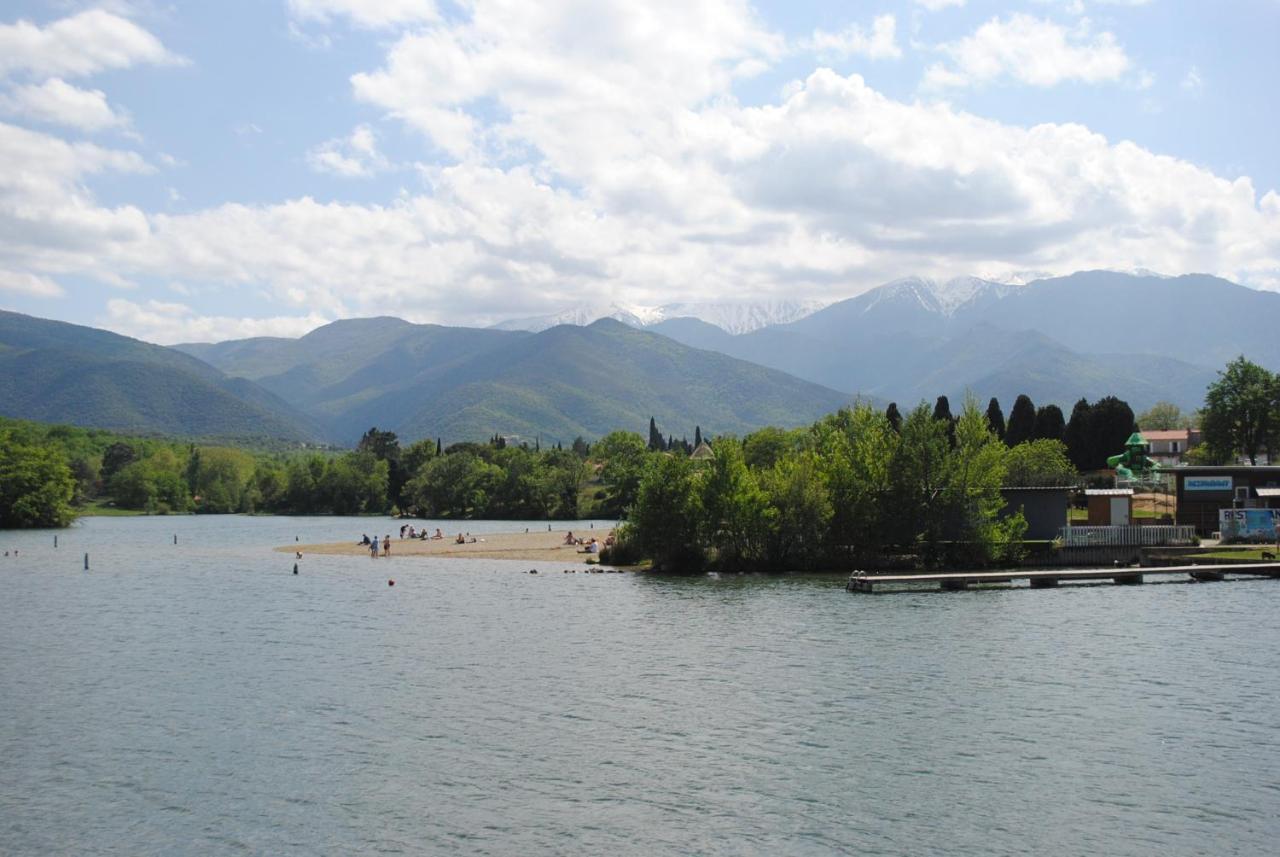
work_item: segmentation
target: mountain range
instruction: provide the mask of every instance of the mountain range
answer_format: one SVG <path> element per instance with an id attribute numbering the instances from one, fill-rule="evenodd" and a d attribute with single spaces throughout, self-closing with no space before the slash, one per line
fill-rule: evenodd
<path id="1" fill-rule="evenodd" d="M 1017 285 L 967 277 L 940 282 L 908 277 L 808 313 L 796 302 L 761 305 L 692 302 L 668 305 L 618 322 L 616 305 L 582 311 L 583 325 L 560 323 L 539 330 L 447 327 L 383 317 L 337 321 L 296 339 L 269 337 L 163 347 L 91 328 L 0 311 L 0 415 L 148 433 L 353 443 L 370 425 L 395 431 L 403 438 L 477 439 L 497 433 L 562 442 L 624 428 L 643 431 L 652 415 L 666 434 L 747 432 L 763 425 L 803 425 L 858 396 L 880 404 L 892 399 L 907 407 L 938 395 L 998 397 L 1008 410 L 1018 393 L 1068 409 L 1076 399 L 1117 395 L 1139 411 L 1162 399 L 1197 408 L 1217 370 L 1239 353 L 1273 369 L 1280 365 L 1280 297 L 1200 274 L 1175 277 L 1095 271 Z M 541 327 L 529 318 L 507 327 Z"/>
<path id="2" fill-rule="evenodd" d="M 1280 294 L 1257 291 L 1206 275 L 1169 276 L 1093 271 L 1015 285 L 965 277 L 939 283 L 914 277 L 897 280 L 794 321 L 735 335 L 695 318 L 668 319 L 648 328 L 684 343 L 751 360 L 839 390 L 856 391 L 908 403 L 945 394 L 953 398 L 970 391 L 981 398 L 996 396 L 1006 403 L 1023 391 L 1040 404 L 1053 402 L 1068 408 L 1077 398 L 1112 394 L 1125 399 L 1138 411 L 1164 399 L 1191 409 L 1202 404 L 1205 387 L 1227 361 L 1240 354 L 1274 369 L 1280 365 Z"/>
<path id="3" fill-rule="evenodd" d="M 806 423 L 849 402 L 850 396 L 718 353 L 700 351 L 665 337 L 605 318 L 586 326 L 560 325 L 536 333 L 412 324 L 392 317 L 338 321 L 295 340 L 263 338 L 207 345 L 176 346 L 228 374 L 246 378 L 323 422 L 335 438 L 349 443 L 374 424 L 406 438 L 433 437 L 472 439 L 497 433 L 566 442 L 577 436 L 597 437 L 618 428 L 644 429 L 652 415 L 663 429 L 683 436 L 699 425 L 711 432 L 743 433 L 767 424 L 790 426 Z"/>

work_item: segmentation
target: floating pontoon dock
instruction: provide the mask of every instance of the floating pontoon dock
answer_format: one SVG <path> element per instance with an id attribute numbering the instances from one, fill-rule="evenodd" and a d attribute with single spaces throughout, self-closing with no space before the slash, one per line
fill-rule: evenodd
<path id="1" fill-rule="evenodd" d="M 1227 575 L 1280 578 L 1280 563 L 1201 565 L 1166 567 L 1025 570 L 1019 569 L 991 572 L 966 572 L 879 574 L 855 571 L 847 582 L 846 591 L 872 593 L 879 587 L 898 587 L 908 584 L 938 584 L 942 590 L 963 590 L 972 585 L 1006 583 L 1027 580 L 1031 588 L 1049 588 L 1058 586 L 1060 582 L 1110 580 L 1117 584 L 1142 584 L 1145 576 L 1162 575 L 1188 575 L 1196 581 L 1222 581 Z"/>

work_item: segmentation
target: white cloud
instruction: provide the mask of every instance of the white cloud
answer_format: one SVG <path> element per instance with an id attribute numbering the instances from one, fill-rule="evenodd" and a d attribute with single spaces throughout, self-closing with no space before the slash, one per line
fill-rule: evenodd
<path id="1" fill-rule="evenodd" d="M 57 283 L 48 277 L 27 272 L 11 271 L 0 269 L 0 292 L 7 292 L 43 298 L 54 298 L 64 296 L 65 292 Z"/>
<path id="2" fill-rule="evenodd" d="M 98 325 L 147 341 L 166 345 L 187 342 L 211 342 L 262 336 L 298 337 L 332 320 L 319 315 L 249 318 L 199 315 L 188 305 L 150 300 L 141 303 L 120 299 L 107 301 L 107 314 L 97 320 Z"/>
<path id="3" fill-rule="evenodd" d="M 329 140 L 307 152 L 307 161 L 313 170 L 343 177 L 368 177 L 391 168 L 390 164 L 377 148 L 376 135 L 368 125 L 363 124 L 354 128 L 350 135 Z"/>
<path id="4" fill-rule="evenodd" d="M 105 93 L 100 90 L 81 89 L 58 78 L 52 78 L 41 84 L 18 86 L 7 94 L 0 94 L 0 111 L 32 120 L 60 125 L 90 132 L 128 126 L 128 118 L 117 112 L 109 105 Z"/>
<path id="5" fill-rule="evenodd" d="M 648 144 L 671 134 L 684 112 L 712 97 L 724 96 L 733 79 L 758 72 L 785 51 L 784 40 L 762 27 L 747 0 L 600 0 L 590 3 L 481 0 L 468 5 L 471 16 L 462 22 L 443 23 L 403 37 L 392 46 L 382 69 L 351 78 L 357 98 L 385 109 L 428 135 L 435 144 L 455 158 L 473 157 L 478 148 L 500 148 L 516 137 L 545 151 L 572 151 L 575 157 L 585 157 L 587 167 L 605 158 L 643 156 Z M 488 104 L 512 115 L 506 127 L 486 136 L 477 105 Z M 648 126 L 649 137 L 635 135 L 638 125 Z"/>
<path id="6" fill-rule="evenodd" d="M 154 35 L 124 17 L 99 9 L 93 9 L 53 22 L 43 28 L 24 19 L 12 24 L 0 24 L 0 78 L 19 71 L 39 76 L 86 76 L 105 70 L 124 68 L 143 63 L 169 65 L 186 63 L 184 59 L 169 52 Z"/>
<path id="7" fill-rule="evenodd" d="M 936 11 L 950 7 L 961 7 L 965 5 L 965 0 L 914 0 L 915 4 L 924 8 L 930 11 Z"/>
<path id="8" fill-rule="evenodd" d="M 439 17 L 433 0 L 288 0 L 288 9 L 296 20 L 326 22 L 337 17 L 346 17 L 359 27 L 378 28 L 404 24 L 414 24 L 432 21 Z"/>
<path id="9" fill-rule="evenodd" d="M 1131 68 L 1131 61 L 1109 31 L 1091 35 L 1087 20 L 1070 30 L 1054 22 L 1015 12 L 1008 19 L 992 18 L 970 36 L 937 46 L 951 62 L 934 64 L 926 70 L 924 85 L 936 88 L 978 86 L 1009 78 L 1034 86 L 1046 87 L 1069 81 L 1092 83 L 1118 80 Z"/>
<path id="10" fill-rule="evenodd" d="M 425 185 L 384 205 L 317 201 L 307 197 L 256 206 L 231 203 L 174 215 L 101 205 L 87 188 L 96 173 L 147 169 L 139 156 L 0 125 L 0 163 L 22 165 L 0 173 L 0 268 L 53 278 L 65 274 L 188 286 L 232 302 L 244 294 L 276 304 L 280 330 L 299 321 L 381 313 L 449 324 L 483 323 L 577 303 L 621 302 L 652 305 L 704 296 L 842 298 L 909 271 L 930 275 L 1031 270 L 1061 273 L 1092 267 L 1214 272 L 1253 285 L 1280 288 L 1280 196 L 1129 143 L 1114 143 L 1077 124 L 1025 127 L 986 120 L 948 105 L 897 101 L 874 90 L 860 77 L 821 69 L 790 86 L 776 102 L 744 108 L 732 95 L 744 64 L 774 62 L 786 47 L 733 0 L 604 4 L 596 20 L 580 6 L 476 1 L 473 16 L 392 40 L 379 69 L 353 77 L 354 92 L 435 142 L 447 139 L 458 161 L 419 167 Z M 224 311 L 208 321 L 198 311 L 140 301 L 117 304 L 110 326 L 146 338 L 195 339 L 248 334 L 248 322 Z M 335 151 L 377 153 L 376 140 L 353 133 Z"/>
<path id="11" fill-rule="evenodd" d="M 870 33 L 854 23 L 838 33 L 816 30 L 804 47 L 821 57 L 846 57 L 854 55 L 863 55 L 875 59 L 901 57 L 901 51 L 896 42 L 896 20 L 892 14 L 879 15 L 874 19 Z"/>

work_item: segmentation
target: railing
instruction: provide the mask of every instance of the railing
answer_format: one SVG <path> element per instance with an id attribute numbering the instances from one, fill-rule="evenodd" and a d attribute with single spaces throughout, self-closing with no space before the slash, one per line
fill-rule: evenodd
<path id="1" fill-rule="evenodd" d="M 1139 526 L 1069 526 L 1060 528 L 1060 537 L 1065 547 L 1084 547 L 1097 546 L 1101 547 L 1174 546 L 1188 546 L 1196 544 L 1195 526 L 1177 525 L 1143 525 Z"/>

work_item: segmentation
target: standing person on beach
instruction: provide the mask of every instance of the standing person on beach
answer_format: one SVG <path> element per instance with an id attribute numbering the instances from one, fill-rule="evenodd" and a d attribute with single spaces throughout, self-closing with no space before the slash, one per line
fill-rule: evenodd
<path id="1" fill-rule="evenodd" d="M 379 548 L 378 540 L 376 536 L 369 542 L 370 548 L 370 556 L 374 559 L 378 558 Z"/>
<path id="2" fill-rule="evenodd" d="M 391 544 L 390 535 L 386 534 L 383 541 L 383 557 L 389 557 L 390 553 Z"/>

